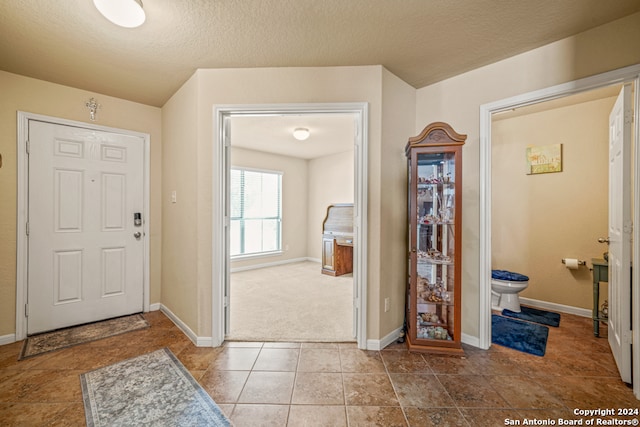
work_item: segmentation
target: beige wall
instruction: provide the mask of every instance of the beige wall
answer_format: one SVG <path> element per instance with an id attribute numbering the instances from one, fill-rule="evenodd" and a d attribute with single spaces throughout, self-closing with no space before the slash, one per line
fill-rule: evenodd
<path id="1" fill-rule="evenodd" d="M 162 178 L 163 245 L 162 260 L 162 304 L 192 328 L 198 323 L 198 295 L 197 262 L 198 232 L 196 225 L 198 206 L 200 202 L 197 196 L 197 173 L 198 155 L 197 148 L 198 128 L 197 93 L 198 87 L 197 76 L 193 76 L 163 107 L 162 112 L 163 141 Z M 172 191 L 176 191 L 176 203 L 171 202 Z"/>
<path id="2" fill-rule="evenodd" d="M 232 141 L 231 162 L 232 167 L 241 167 L 282 172 L 282 254 L 265 257 L 259 257 L 241 261 L 235 261 L 231 263 L 231 268 L 239 268 L 259 264 L 267 264 L 305 257 L 307 256 L 307 234 L 308 194 L 307 190 L 308 180 L 308 165 L 306 160 L 287 156 L 278 155 L 235 147 Z"/>
<path id="3" fill-rule="evenodd" d="M 564 258 L 576 258 L 589 261 L 594 257 L 600 258 L 607 247 L 596 240 L 607 235 L 608 205 L 608 123 L 609 113 L 615 101 L 614 97 L 501 120 L 493 120 L 492 132 L 492 268 L 511 270 L 530 276 L 529 287 L 521 295 L 532 299 L 575 307 L 592 309 L 592 277 L 588 267 L 581 267 L 577 270 L 569 270 L 560 262 Z M 562 143 L 563 157 L 563 170 L 559 173 L 527 175 L 525 157 L 526 147 Z"/>
<path id="4" fill-rule="evenodd" d="M 390 216 L 387 210 L 399 209 L 404 219 L 405 203 L 397 204 L 395 199 L 403 199 L 394 192 L 383 192 L 381 163 L 383 142 L 381 136 L 383 128 L 390 134 L 396 135 L 391 142 L 403 146 L 413 127 L 414 107 L 412 90 L 397 78 L 392 79 L 381 66 L 358 67 L 236 69 L 198 70 L 189 83 L 198 87 L 187 94 L 180 92 L 167 105 L 172 106 L 172 111 L 163 111 L 164 129 L 169 134 L 169 127 L 180 127 L 180 119 L 172 120 L 168 115 L 185 116 L 172 104 L 193 103 L 197 104 L 197 139 L 175 137 L 175 142 L 166 141 L 167 146 L 173 143 L 184 145 L 187 151 L 195 150 L 198 158 L 193 166 L 185 163 L 175 164 L 176 174 L 197 168 L 197 177 L 187 188 L 189 200 L 195 200 L 196 217 L 190 227 L 196 229 L 196 248 L 191 248 L 192 237 L 176 238 L 176 247 L 185 249 L 197 262 L 197 323 L 188 320 L 187 324 L 199 336 L 211 336 L 212 266 L 212 235 L 214 188 L 213 163 L 215 142 L 213 113 L 216 106 L 258 104 L 367 102 L 369 107 L 368 139 L 369 143 L 368 218 L 368 276 L 367 285 L 369 297 L 368 314 L 369 338 L 379 338 L 382 330 L 390 330 L 401 326 L 401 320 L 395 319 L 392 323 L 381 325 L 380 301 L 377 297 L 381 292 L 381 269 L 399 272 L 398 276 L 384 285 L 385 289 L 391 286 L 401 293 L 404 286 L 404 251 L 393 252 L 393 248 L 404 247 L 404 231 L 393 235 L 394 242 L 381 242 L 381 219 L 389 220 Z M 175 272 L 163 271 L 163 289 L 169 287 L 174 290 L 176 299 L 191 299 L 191 289 L 180 290 L 188 286 L 179 279 L 180 266 L 174 266 Z M 408 102 L 401 102 L 403 114 L 396 112 L 388 117 L 382 116 L 382 94 L 389 96 L 399 86 L 405 91 L 395 96 Z M 177 317 L 191 319 L 185 311 L 194 309 L 187 303 L 175 303 Z M 401 317 L 404 301 L 399 298 L 391 303 L 397 318 Z M 166 220 L 164 225 L 168 234 L 178 235 L 173 229 L 178 225 Z M 400 150 L 397 159 L 391 163 L 404 165 Z M 379 262 L 383 254 L 385 261 L 384 265 Z M 172 184 L 164 180 L 167 189 Z M 395 190 L 398 183 L 390 183 Z M 404 223 L 395 227 L 404 228 Z M 394 86 L 384 89 L 387 84 Z"/>
<path id="5" fill-rule="evenodd" d="M 0 151 L 3 161 L 0 170 L 0 194 L 4 195 L 0 208 L 0 336 L 15 334 L 16 248 L 17 167 L 16 138 L 17 111 L 21 111 L 89 123 L 89 114 L 85 104 L 92 96 L 103 106 L 98 111 L 96 125 L 137 131 L 150 134 L 151 143 L 150 176 L 151 185 L 149 222 L 150 232 L 150 303 L 157 303 L 161 300 L 160 279 L 161 236 L 161 160 L 162 156 L 161 137 L 161 110 L 157 108 L 21 76 L 0 71 Z"/>
<path id="6" fill-rule="evenodd" d="M 384 337 L 403 325 L 405 314 L 405 300 L 407 281 L 408 230 L 407 225 L 407 159 L 404 151 L 409 137 L 418 134 L 407 130 L 420 126 L 411 113 L 416 100 L 416 90 L 385 69 L 383 75 L 383 100 L 382 143 L 378 163 L 370 162 L 369 168 L 379 168 L 381 210 L 379 227 L 381 247 L 379 260 L 380 293 L 368 295 L 371 304 L 376 304 L 376 310 L 381 316 L 379 336 Z M 384 298 L 389 298 L 390 311 L 384 312 Z M 420 117 L 418 121 L 423 122 L 424 118 Z"/>
<path id="7" fill-rule="evenodd" d="M 420 130 L 426 122 L 443 121 L 450 123 L 457 132 L 469 134 L 463 150 L 463 264 L 462 325 L 463 334 L 478 338 L 479 310 L 479 261 L 480 253 L 479 230 L 479 107 L 484 104 L 592 75 L 640 63 L 640 53 L 636 41 L 640 39 L 640 12 L 628 17 L 589 31 L 472 71 L 418 90 L 416 107 L 417 117 L 416 131 Z"/>
<path id="8" fill-rule="evenodd" d="M 307 256 L 314 259 L 321 260 L 322 256 L 322 224 L 326 216 L 328 206 L 337 203 L 354 203 L 354 151 L 345 152 L 314 159 L 309 161 L 309 183 L 308 187 L 309 201 L 309 207 L 307 220 Z"/>

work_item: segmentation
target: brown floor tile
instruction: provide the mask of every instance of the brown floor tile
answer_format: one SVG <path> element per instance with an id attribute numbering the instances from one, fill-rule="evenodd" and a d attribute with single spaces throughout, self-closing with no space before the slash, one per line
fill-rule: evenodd
<path id="1" fill-rule="evenodd" d="M 368 406 L 400 406 L 397 399 L 388 375 L 379 373 L 370 374 L 358 373 L 343 373 L 343 378 L 346 402 L 347 405 Z"/>
<path id="2" fill-rule="evenodd" d="M 342 381 L 342 374 L 338 373 L 321 373 L 299 372 L 296 376 L 292 400 L 292 404 L 334 405 L 344 405 L 344 393 Z"/>
<path id="3" fill-rule="evenodd" d="M 347 409 L 348 422 L 350 427 L 372 427 L 376 426 L 383 427 L 400 427 L 407 426 L 406 419 L 402 410 L 398 407 L 359 406 L 348 406 Z"/>
<path id="4" fill-rule="evenodd" d="M 223 371 L 210 369 L 198 380 L 202 387 L 206 390 L 216 403 L 236 403 L 251 371 Z"/>
<path id="5" fill-rule="evenodd" d="M 356 343 L 293 343 L 227 342 L 220 348 L 198 348 L 161 312 L 145 313 L 150 328 L 17 361 L 23 342 L 0 346 L 0 425 L 76 426 L 85 424 L 79 374 L 165 347 L 173 352 L 237 426 L 294 426 L 311 425 L 358 426 L 505 425 L 505 420 L 576 418 L 572 413 L 573 408 L 640 407 L 630 388 L 621 381 L 607 343 L 605 326 L 601 338 L 593 337 L 591 320 L 563 314 L 560 328 L 551 328 L 546 356 L 537 357 L 495 345 L 486 351 L 463 344 L 465 357 L 409 353 L 403 343 L 395 343 L 380 352 L 358 350 Z"/>
<path id="6" fill-rule="evenodd" d="M 49 421 L 59 418 L 71 404 L 62 402 L 50 403 L 14 403 L 0 403 L 0 418 L 2 426 L 28 426 L 47 425 Z M 83 418 L 82 423 L 85 423 Z"/>
<path id="7" fill-rule="evenodd" d="M 298 367 L 298 372 L 341 372 L 340 352 L 337 348 L 333 349 L 311 349 L 303 347 L 301 350 Z"/>
<path id="8" fill-rule="evenodd" d="M 387 371 L 390 373 L 432 373 L 432 371 L 427 363 L 421 354 L 411 353 L 404 351 L 384 351 L 380 353 Z"/>
<path id="9" fill-rule="evenodd" d="M 433 373 L 440 374 L 452 374 L 465 375 L 482 374 L 478 370 L 478 366 L 472 362 L 469 357 L 458 357 L 434 355 L 425 355 L 423 356 Z"/>
<path id="10" fill-rule="evenodd" d="M 460 411 L 470 426 L 479 427 L 492 427 L 508 425 L 510 424 L 506 424 L 506 420 L 517 420 L 521 418 L 518 412 L 512 409 L 484 409 L 464 408 L 460 408 Z"/>
<path id="11" fill-rule="evenodd" d="M 297 405 L 293 404 L 290 408 L 287 427 L 347 427 L 346 409 L 344 406 L 314 405 Z"/>
<path id="12" fill-rule="evenodd" d="M 253 370 L 262 371 L 296 371 L 300 349 L 276 348 L 262 348 L 254 365 Z"/>
<path id="13" fill-rule="evenodd" d="M 268 372 L 252 371 L 249 376 L 243 390 L 238 399 L 238 403 L 284 404 L 290 404 L 295 376 L 294 372 Z"/>
<path id="14" fill-rule="evenodd" d="M 409 427 L 425 427 L 440 426 L 465 427 L 468 425 L 462 414 L 455 408 L 426 408 L 406 407 L 404 410 L 408 423 Z"/>
<path id="15" fill-rule="evenodd" d="M 530 377 L 522 376 L 492 376 L 488 378 L 489 382 L 493 387 L 507 402 L 513 408 L 543 409 L 564 408 L 564 406 L 560 400 L 551 394 L 543 386 L 531 381 Z"/>
<path id="16" fill-rule="evenodd" d="M 286 426 L 289 409 L 289 405 L 277 405 L 239 404 L 235 406 L 230 418 L 234 427 L 279 427 Z"/>
<path id="17" fill-rule="evenodd" d="M 403 407 L 411 406 L 427 408 L 440 407 L 455 407 L 455 403 L 435 375 L 431 374 L 390 374 L 391 380 L 394 387 L 400 403 Z"/>
<path id="18" fill-rule="evenodd" d="M 251 370 L 253 367 L 260 351 L 260 348 L 250 347 L 251 348 L 241 347 L 223 347 L 220 349 L 212 349 L 217 351 L 210 360 L 210 365 L 213 369 L 222 370 Z M 197 347 L 193 347 L 186 350 L 193 351 Z"/>
<path id="19" fill-rule="evenodd" d="M 342 368 L 342 372 L 361 372 L 366 373 L 385 372 L 385 367 L 379 352 L 355 349 L 340 349 L 340 356 Z"/>
<path id="20" fill-rule="evenodd" d="M 221 359 L 225 349 L 206 347 L 198 347 L 190 346 L 175 355 L 185 367 L 190 370 L 206 370 L 211 364 L 213 360 L 217 361 Z M 246 370 L 250 369 L 249 366 Z"/>
<path id="21" fill-rule="evenodd" d="M 489 383 L 486 377 L 477 375 L 437 375 L 437 377 L 459 408 L 470 407 L 499 408 L 510 408 L 507 403 L 496 391 Z"/>

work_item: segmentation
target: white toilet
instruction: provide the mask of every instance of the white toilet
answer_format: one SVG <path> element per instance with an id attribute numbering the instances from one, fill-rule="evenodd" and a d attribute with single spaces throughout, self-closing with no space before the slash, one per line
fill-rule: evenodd
<path id="1" fill-rule="evenodd" d="M 492 278 L 491 282 L 492 292 L 492 309 L 502 311 L 504 308 L 514 312 L 521 312 L 519 298 L 518 294 L 528 287 L 529 278 L 524 275 L 504 270 L 492 270 Z"/>

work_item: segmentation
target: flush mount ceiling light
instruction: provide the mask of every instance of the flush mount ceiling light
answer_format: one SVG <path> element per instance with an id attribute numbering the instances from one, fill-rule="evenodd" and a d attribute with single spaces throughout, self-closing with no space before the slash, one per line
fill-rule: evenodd
<path id="1" fill-rule="evenodd" d="M 127 28 L 134 28 L 143 24 L 146 18 L 141 0 L 93 0 L 93 3 L 103 16 L 116 25 Z"/>
<path id="2" fill-rule="evenodd" d="M 309 130 L 306 128 L 296 128 L 293 132 L 293 136 L 298 140 L 303 141 L 309 138 L 310 134 Z"/>

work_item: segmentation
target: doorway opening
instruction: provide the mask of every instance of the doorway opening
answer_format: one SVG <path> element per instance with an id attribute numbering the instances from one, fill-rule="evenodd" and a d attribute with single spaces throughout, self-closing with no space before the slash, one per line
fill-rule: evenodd
<path id="1" fill-rule="evenodd" d="M 488 349 L 491 344 L 491 301 L 492 233 L 492 124 L 494 115 L 518 108 L 560 99 L 570 95 L 585 94 L 590 91 L 616 85 L 631 84 L 636 88 L 633 103 L 632 163 L 637 170 L 638 162 L 638 149 L 640 145 L 638 134 L 638 98 L 637 91 L 639 79 L 640 64 L 595 76 L 510 98 L 481 106 L 480 111 L 480 166 L 481 170 L 480 219 L 480 312 L 479 347 Z M 632 319 L 633 334 L 637 336 L 640 325 L 640 316 L 637 311 L 640 306 L 640 297 L 638 293 L 638 272 L 633 270 L 631 288 Z M 633 180 L 633 194 L 630 194 L 634 204 L 632 210 L 632 221 L 637 224 L 640 217 L 638 198 L 640 191 L 638 185 L 640 178 L 636 172 L 626 177 Z M 633 365 L 640 366 L 640 351 L 633 346 L 631 357 Z M 638 369 L 634 369 L 634 394 L 640 399 L 640 386 L 637 375 Z M 640 235 L 634 226 L 632 238 L 636 243 Z M 637 251 L 633 251 L 632 261 L 638 262 L 640 258 Z"/>
<path id="2" fill-rule="evenodd" d="M 361 348 L 366 347 L 366 140 L 367 104 L 288 104 L 260 106 L 228 106 L 216 108 L 217 150 L 214 167 L 220 204 L 214 204 L 214 258 L 213 343 L 218 346 L 225 340 L 298 341 L 356 341 Z M 321 274 L 322 224 L 330 204 L 353 203 L 353 272 L 339 277 L 331 277 Z M 292 131 L 302 126 L 312 133 L 306 141 L 293 139 Z M 259 195 L 261 206 L 268 206 L 260 213 L 255 207 L 251 192 Z"/>

